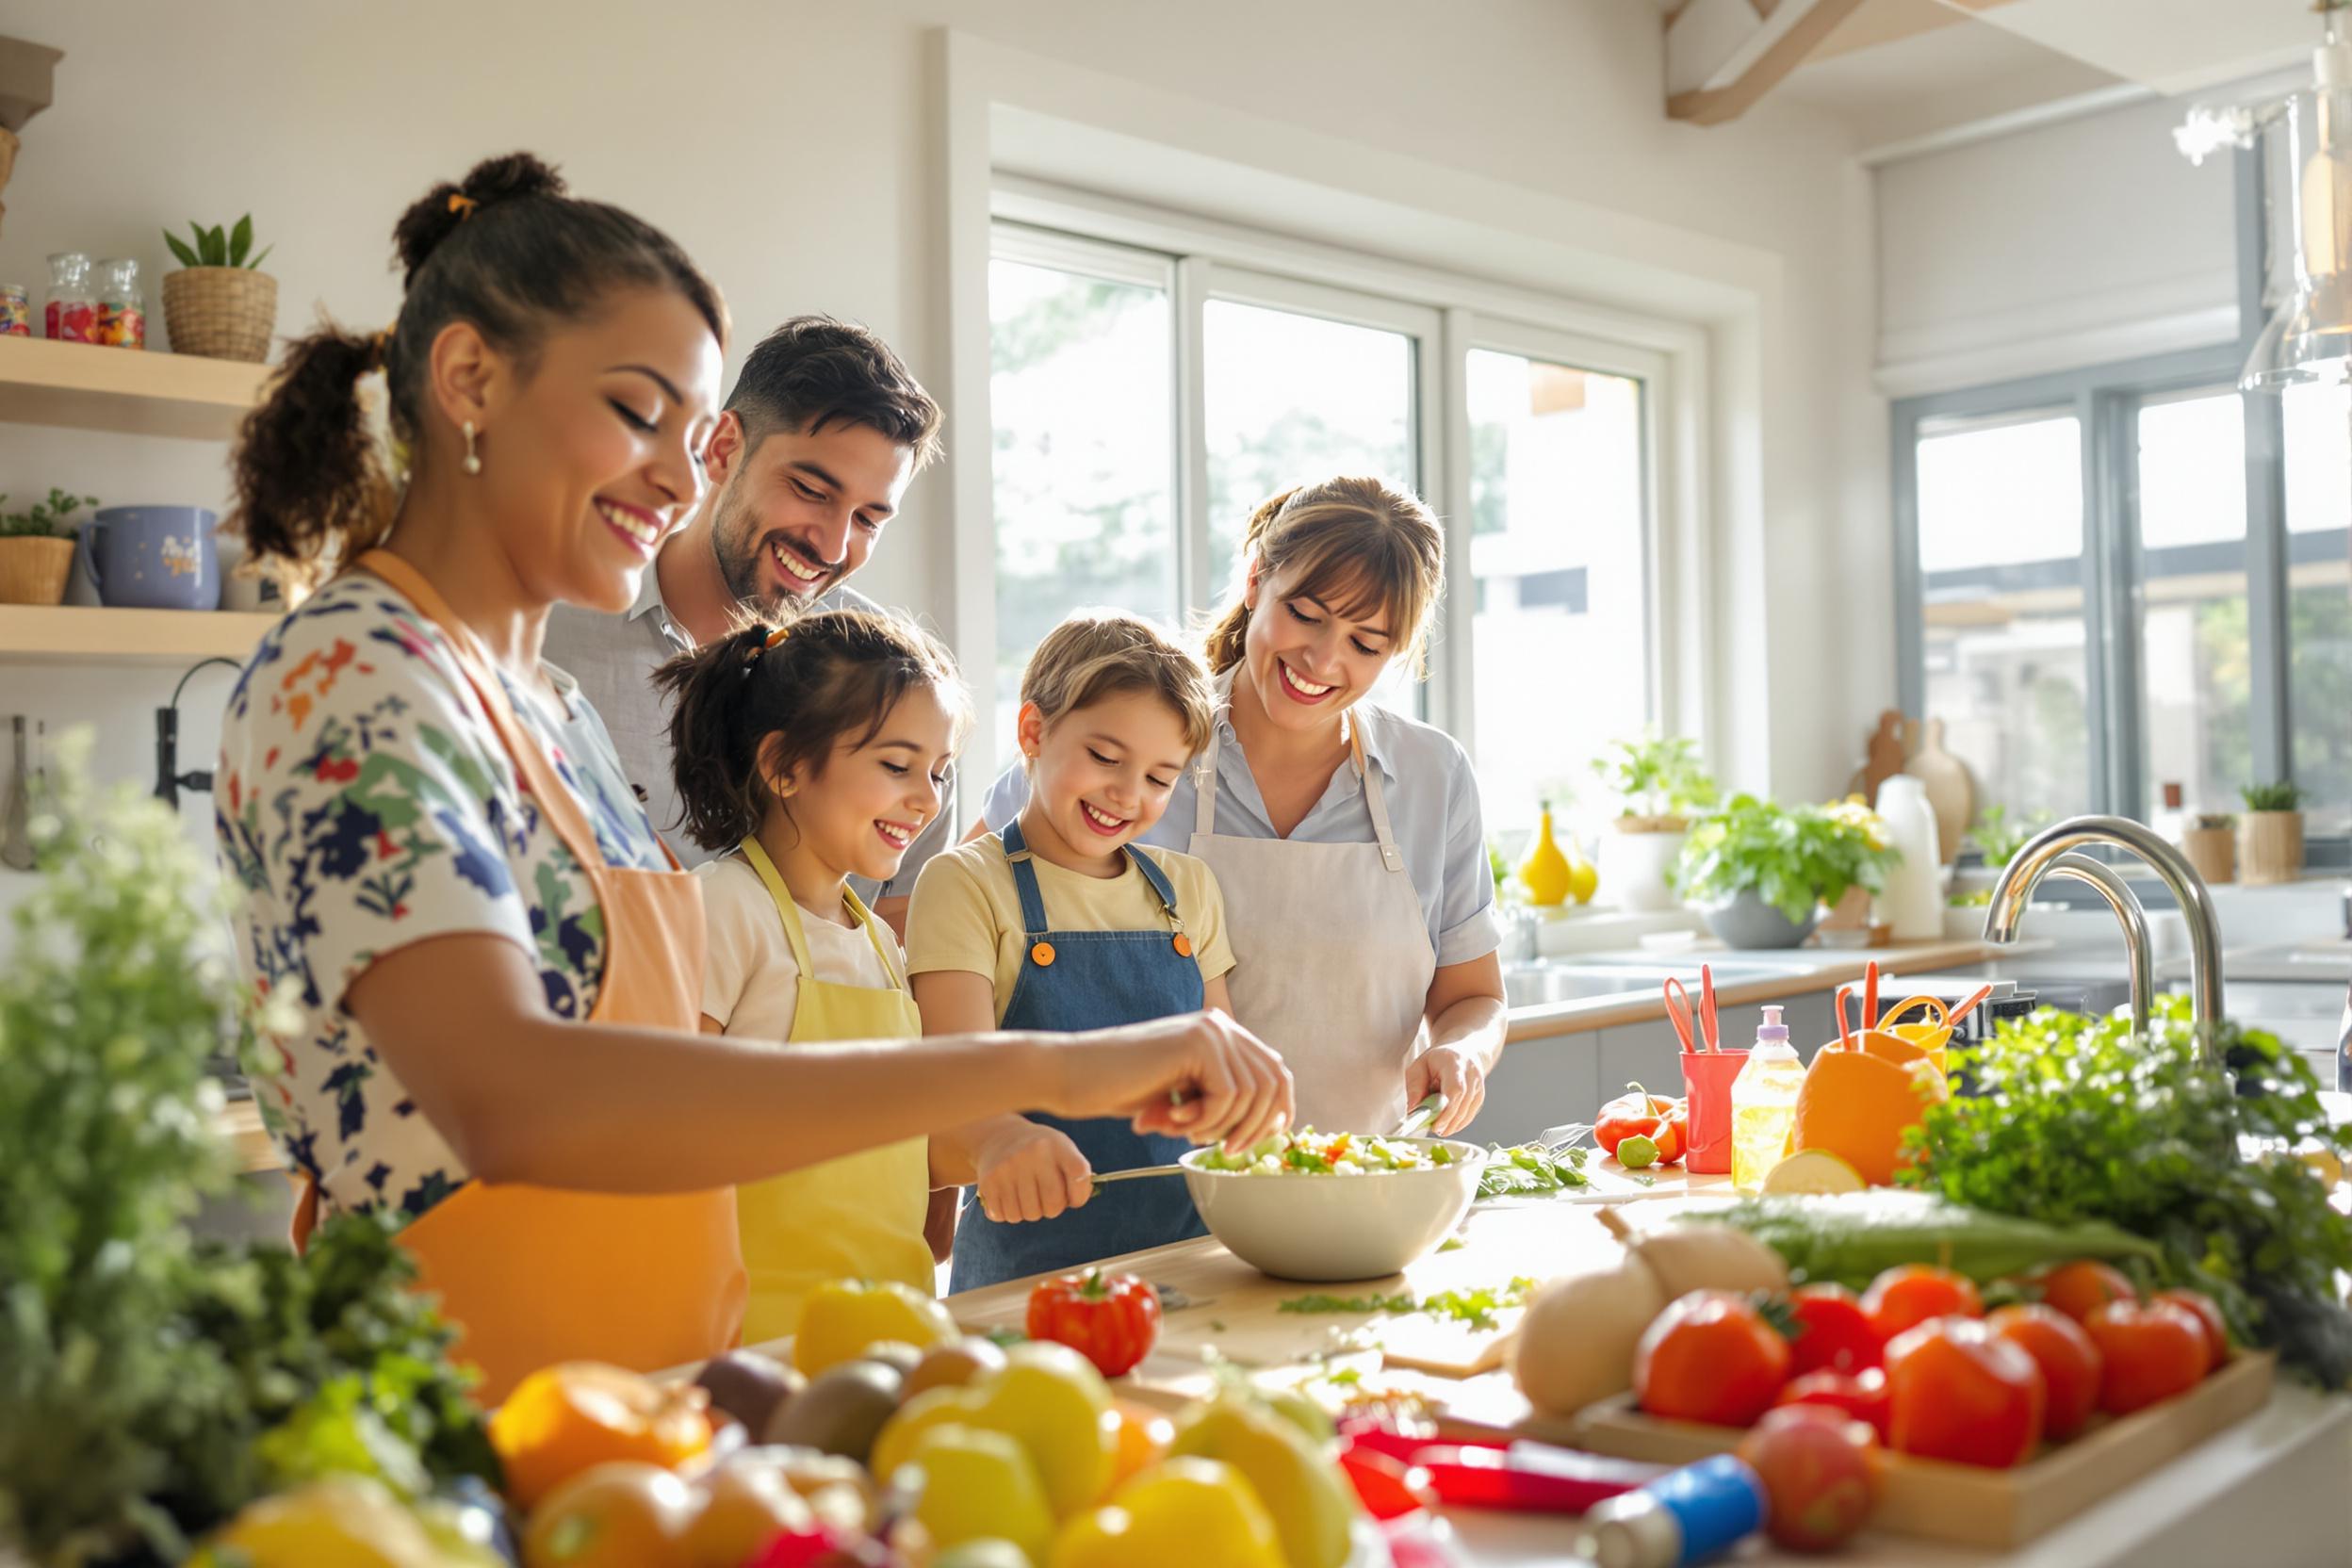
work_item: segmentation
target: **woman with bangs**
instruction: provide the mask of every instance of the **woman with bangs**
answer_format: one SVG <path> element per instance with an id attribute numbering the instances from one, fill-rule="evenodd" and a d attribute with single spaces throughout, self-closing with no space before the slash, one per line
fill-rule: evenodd
<path id="1" fill-rule="evenodd" d="M 1475 776 L 1463 748 L 1441 730 L 1365 699 L 1399 661 L 1417 678 L 1444 573 L 1443 531 L 1423 502 L 1376 479 L 1338 477 L 1268 498 L 1250 519 L 1240 593 L 1209 630 L 1205 651 L 1218 704 L 1211 737 L 1145 840 L 1205 860 L 1223 889 L 1234 966 L 1228 978 L 1235 1019 L 1281 1052 L 1295 1079 L 1298 1120 L 1323 1129 L 1383 1133 L 1432 1090 L 1446 1097 L 1433 1132 L 1454 1134 L 1475 1118 L 1504 1039 L 1506 1017 L 1493 884 Z M 1027 783 L 1017 768 L 993 787 L 979 832 L 1020 814 Z M 1073 1180 L 1069 1202 L 1084 1203 L 1086 1183 Z"/>

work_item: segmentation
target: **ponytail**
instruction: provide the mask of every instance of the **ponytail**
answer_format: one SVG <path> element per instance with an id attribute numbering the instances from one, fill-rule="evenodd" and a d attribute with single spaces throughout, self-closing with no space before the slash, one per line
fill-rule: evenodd
<path id="1" fill-rule="evenodd" d="M 1242 580 L 1236 584 L 1233 602 L 1207 631 L 1203 654 L 1211 675 L 1220 675 L 1241 663 L 1250 611 L 1248 599 L 1247 573 L 1252 562 L 1262 562 L 1264 539 L 1271 523 L 1301 487 L 1294 487 L 1269 498 L 1259 505 L 1249 521 L 1241 553 Z"/>
<path id="2" fill-rule="evenodd" d="M 263 402 L 245 416 L 233 461 L 233 507 L 227 526 L 244 536 L 253 559 L 274 564 L 280 578 L 299 583 L 314 579 L 324 561 L 349 560 L 379 542 L 389 530 L 394 511 L 394 489 L 362 410 L 359 380 L 382 365 L 382 339 L 356 336 L 324 321 L 318 331 L 291 344 Z"/>

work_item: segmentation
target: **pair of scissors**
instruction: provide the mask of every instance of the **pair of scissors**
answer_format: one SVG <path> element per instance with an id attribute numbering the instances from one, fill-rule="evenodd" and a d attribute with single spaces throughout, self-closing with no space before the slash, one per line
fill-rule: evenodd
<path id="1" fill-rule="evenodd" d="M 1709 1030 L 1709 1016 L 1705 1003 L 1694 1009 L 1688 989 L 1676 977 L 1670 976 L 1664 981 L 1663 991 L 1668 1016 L 1686 1054 L 1715 1049 Z M 1703 995 L 1707 984 L 1703 976 Z"/>

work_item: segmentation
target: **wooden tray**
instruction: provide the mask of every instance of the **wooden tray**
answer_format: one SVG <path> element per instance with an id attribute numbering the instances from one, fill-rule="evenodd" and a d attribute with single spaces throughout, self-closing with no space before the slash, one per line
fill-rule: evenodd
<path id="1" fill-rule="evenodd" d="M 2267 1403 L 2275 1381 L 2275 1353 L 2243 1353 L 2187 1395 L 2093 1428 L 2067 1445 L 2048 1448 L 2026 1464 L 2005 1471 L 1888 1454 L 1873 1527 L 1997 1550 L 2019 1547 L 2181 1455 Z M 1742 1429 L 1655 1419 L 1639 1413 L 1628 1395 L 1587 1408 L 1576 1422 L 1577 1444 L 1592 1451 L 1633 1460 L 1679 1464 L 1735 1449 L 1745 1433 Z"/>

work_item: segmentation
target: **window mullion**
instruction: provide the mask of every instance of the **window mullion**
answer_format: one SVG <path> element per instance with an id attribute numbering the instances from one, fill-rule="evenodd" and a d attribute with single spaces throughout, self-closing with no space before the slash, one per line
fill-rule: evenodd
<path id="1" fill-rule="evenodd" d="M 2136 400 L 2129 396 L 2086 390 L 2077 400 L 2082 442 L 2085 516 L 2085 593 L 2088 638 L 2093 651 L 2088 725 L 2092 755 L 2093 809 L 2133 817 L 2141 811 L 2140 579 L 2136 531 Z"/>
<path id="2" fill-rule="evenodd" d="M 1182 257 L 1174 263 L 1171 323 L 1176 420 L 1173 434 L 1178 510 L 1179 587 L 1181 600 L 1194 618 L 1213 612 L 1226 585 L 1211 581 L 1211 528 L 1205 424 L 1204 310 L 1210 289 L 1213 263 L 1202 257 Z"/>
<path id="3" fill-rule="evenodd" d="M 1436 634 L 1431 640 L 1432 683 L 1431 721 L 1442 726 L 1477 757 L 1474 635 L 1478 585 L 1472 571 L 1473 509 L 1467 364 L 1473 337 L 1474 313 L 1459 307 L 1445 310 L 1438 341 L 1421 358 L 1442 377 L 1436 427 L 1422 448 L 1443 452 L 1436 477 L 1423 475 L 1423 494 L 1433 502 L 1445 525 L 1447 569 Z"/>

